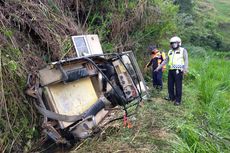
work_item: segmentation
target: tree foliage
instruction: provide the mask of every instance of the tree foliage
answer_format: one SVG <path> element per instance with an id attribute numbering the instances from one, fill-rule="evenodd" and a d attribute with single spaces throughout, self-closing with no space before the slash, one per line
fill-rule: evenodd
<path id="1" fill-rule="evenodd" d="M 194 0 L 174 0 L 174 2 L 173 0 L 174 4 L 179 5 L 180 11 L 179 12 L 183 13 L 192 14 L 194 10 L 193 8 L 194 6 Z"/>
<path id="2" fill-rule="evenodd" d="M 35 72 L 45 64 L 45 63 L 73 56 L 75 52 L 71 43 L 71 35 L 93 33 L 98 34 L 102 43 L 105 52 L 120 51 L 132 49 L 141 54 L 144 53 L 137 51 L 143 44 L 147 44 L 151 40 L 152 43 L 160 43 L 162 39 L 173 33 L 177 27 L 174 18 L 177 11 L 177 6 L 173 5 L 171 1 L 159 0 L 140 0 L 136 1 L 132 0 L 128 1 L 116 0 L 112 1 L 104 0 L 100 1 L 96 0 L 84 0 L 80 1 L 70 0 L 36 0 L 32 1 L 28 0 L 10 0 L 8 1 L 1 1 L 0 6 L 0 33 L 1 47 L 0 51 L 1 55 L 0 60 L 0 82 L 1 104 L 0 113 L 1 117 L 0 122 L 0 152 L 27 152 L 39 143 L 38 138 L 38 133 L 41 132 L 38 127 L 39 118 L 33 105 L 34 100 L 30 99 L 24 95 L 24 89 L 26 82 L 26 74 Z"/>
<path id="3" fill-rule="evenodd" d="M 207 47 L 211 48 L 215 50 L 229 50 L 230 48 L 227 47 L 228 42 L 224 41 L 222 34 L 219 31 L 219 24 L 215 18 L 210 12 L 209 3 L 206 3 L 207 7 L 203 5 L 200 0 L 196 0 L 194 1 L 190 0 L 186 1 L 182 0 L 175 0 L 173 4 L 179 5 L 180 10 L 178 14 L 177 13 L 178 19 L 178 26 L 179 32 L 181 36 L 186 43 L 190 43 L 194 45 L 195 46 Z M 215 10 L 210 10 L 213 11 Z"/>
<path id="4" fill-rule="evenodd" d="M 169 49 L 168 42 L 169 38 L 175 35 L 182 37 L 183 43 L 187 43 L 198 46 L 209 46 L 216 50 L 229 49 L 229 43 L 226 43 L 217 29 L 220 27 L 224 28 L 226 24 L 218 24 L 211 15 L 204 11 L 205 6 L 201 6 L 198 0 L 111 0 L 32 0 L 8 0 L 0 2 L 0 85 L 1 102 L 0 109 L 0 151 L 9 151 L 26 152 L 31 149 L 36 142 L 37 134 L 39 130 L 36 123 L 40 120 L 36 115 L 36 111 L 32 104 L 33 100 L 27 98 L 24 94 L 24 89 L 26 82 L 26 75 L 31 72 L 35 72 L 46 63 L 53 61 L 75 56 L 75 52 L 71 40 L 71 35 L 89 34 L 93 33 L 98 34 L 101 41 L 104 52 L 118 52 L 126 50 L 133 50 L 137 57 L 140 64 L 144 65 L 150 57 L 146 47 L 151 44 L 156 45 L 162 49 Z"/>

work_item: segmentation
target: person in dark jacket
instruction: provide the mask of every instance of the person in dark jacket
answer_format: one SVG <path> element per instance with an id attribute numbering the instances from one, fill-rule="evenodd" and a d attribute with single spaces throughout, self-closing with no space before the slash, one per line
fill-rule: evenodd
<path id="1" fill-rule="evenodd" d="M 163 68 L 160 68 L 162 69 L 158 71 L 154 71 L 164 60 L 164 59 L 161 52 L 160 53 L 158 49 L 154 47 L 155 48 L 151 48 L 152 52 L 151 51 L 152 56 L 151 60 L 149 62 L 146 66 L 145 69 L 149 68 L 148 67 L 152 66 L 152 83 L 154 88 L 161 90 L 163 86 L 162 77 L 163 72 Z"/>

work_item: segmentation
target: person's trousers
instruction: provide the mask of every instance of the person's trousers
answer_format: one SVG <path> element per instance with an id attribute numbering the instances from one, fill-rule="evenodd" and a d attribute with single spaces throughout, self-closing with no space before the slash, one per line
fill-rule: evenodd
<path id="1" fill-rule="evenodd" d="M 181 102 L 182 92 L 182 88 L 183 72 L 180 70 L 169 70 L 168 75 L 168 88 L 169 98 L 174 101 L 174 100 L 179 103 Z"/>
<path id="2" fill-rule="evenodd" d="M 160 71 L 153 71 L 152 74 L 152 79 L 153 87 L 157 87 L 162 88 L 163 85 L 162 80 L 162 74 L 163 74 L 162 70 L 158 70 Z"/>

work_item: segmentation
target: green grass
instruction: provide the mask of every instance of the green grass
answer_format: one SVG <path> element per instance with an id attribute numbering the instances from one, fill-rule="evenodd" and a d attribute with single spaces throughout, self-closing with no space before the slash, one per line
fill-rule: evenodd
<path id="1" fill-rule="evenodd" d="M 228 0 L 208 0 L 214 7 L 216 10 L 216 14 L 215 14 L 218 19 L 222 21 L 229 22 L 230 22 L 230 1 Z"/>
<path id="2" fill-rule="evenodd" d="M 216 19 L 219 24 L 219 29 L 217 29 L 219 33 L 223 36 L 223 40 L 227 42 L 229 42 L 230 40 L 230 31 L 229 27 L 230 23 L 230 1 L 228 0 L 208 0 L 213 7 L 214 7 L 215 11 L 212 12 L 213 19 Z"/>
<path id="3" fill-rule="evenodd" d="M 229 73 L 230 69 L 230 62 L 223 59 L 213 58 L 211 54 L 204 59 L 194 59 L 190 61 L 191 70 L 195 70 L 198 74 L 198 78 L 194 80 L 185 80 L 187 84 L 185 91 L 186 104 L 185 104 L 189 111 L 187 116 L 189 117 L 183 124 L 179 126 L 178 138 L 180 143 L 178 143 L 176 148 L 177 152 L 227 152 L 230 148 L 230 143 L 229 139 L 230 133 L 230 100 L 229 96 L 230 90 L 230 77 Z"/>
<path id="4" fill-rule="evenodd" d="M 122 120 L 116 122 L 112 124 L 105 130 L 107 134 L 106 140 L 102 140 L 101 138 L 95 138 L 86 140 L 82 146 L 76 150 L 74 148 L 72 152 L 107 152 L 137 152 L 158 152 L 156 153 L 172 152 L 173 146 L 170 142 L 174 140 L 174 133 L 178 117 L 179 118 L 183 118 L 184 112 L 184 108 L 174 107 L 173 104 L 166 101 L 161 98 L 165 96 L 166 88 L 162 93 L 158 93 L 151 89 L 151 98 L 149 101 L 145 101 L 143 107 L 141 107 L 136 116 L 129 118 L 132 122 L 133 126 L 131 129 L 123 128 Z"/>
<path id="5" fill-rule="evenodd" d="M 95 138 L 86 140 L 83 145 L 73 152 L 163 152 L 176 152 L 185 153 L 189 152 L 194 153 L 225 152 L 227 153 L 230 149 L 230 83 L 230 61 L 222 59 L 216 58 L 216 53 L 208 53 L 204 58 L 196 59 L 190 59 L 190 72 L 186 77 L 185 75 L 183 90 L 183 106 L 176 107 L 162 98 L 167 94 L 166 83 L 163 92 L 159 93 L 153 90 L 150 91 L 151 95 L 151 100 L 145 102 L 144 106 L 139 110 L 138 114 L 133 121 L 133 128 L 129 129 L 123 128 L 122 121 L 117 121 L 116 123 L 112 124 L 105 130 L 107 134 L 107 139 Z M 229 55 L 226 53 L 219 53 L 224 57 Z M 149 81 L 149 85 L 151 88 L 151 84 Z"/>

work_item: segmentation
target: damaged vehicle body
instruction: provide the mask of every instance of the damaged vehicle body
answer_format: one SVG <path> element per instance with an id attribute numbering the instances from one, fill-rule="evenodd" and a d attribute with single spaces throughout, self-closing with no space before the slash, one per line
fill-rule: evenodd
<path id="1" fill-rule="evenodd" d="M 141 101 L 143 96 L 147 96 L 147 89 L 139 68 L 132 51 L 119 53 L 103 54 L 98 39 L 97 35 L 87 35 L 87 37 L 91 39 L 92 43 L 85 41 L 83 47 L 88 47 L 88 53 L 79 51 L 83 48 L 78 48 L 81 44 L 76 46 L 79 41 L 73 40 L 77 52 L 77 57 L 59 61 L 48 64 L 45 68 L 41 69 L 36 75 L 30 75 L 28 78 L 27 94 L 37 99 L 34 104 L 37 109 L 43 116 L 43 121 L 42 125 L 43 131 L 46 135 L 57 143 L 65 144 L 73 140 L 77 141 L 91 136 L 98 127 L 100 127 L 102 122 L 110 112 L 111 109 L 121 106 L 125 113 L 126 118 L 130 113 L 128 109 L 134 106 L 138 106 Z M 87 40 L 84 36 L 82 40 Z M 96 50 L 93 54 L 93 49 Z"/>

